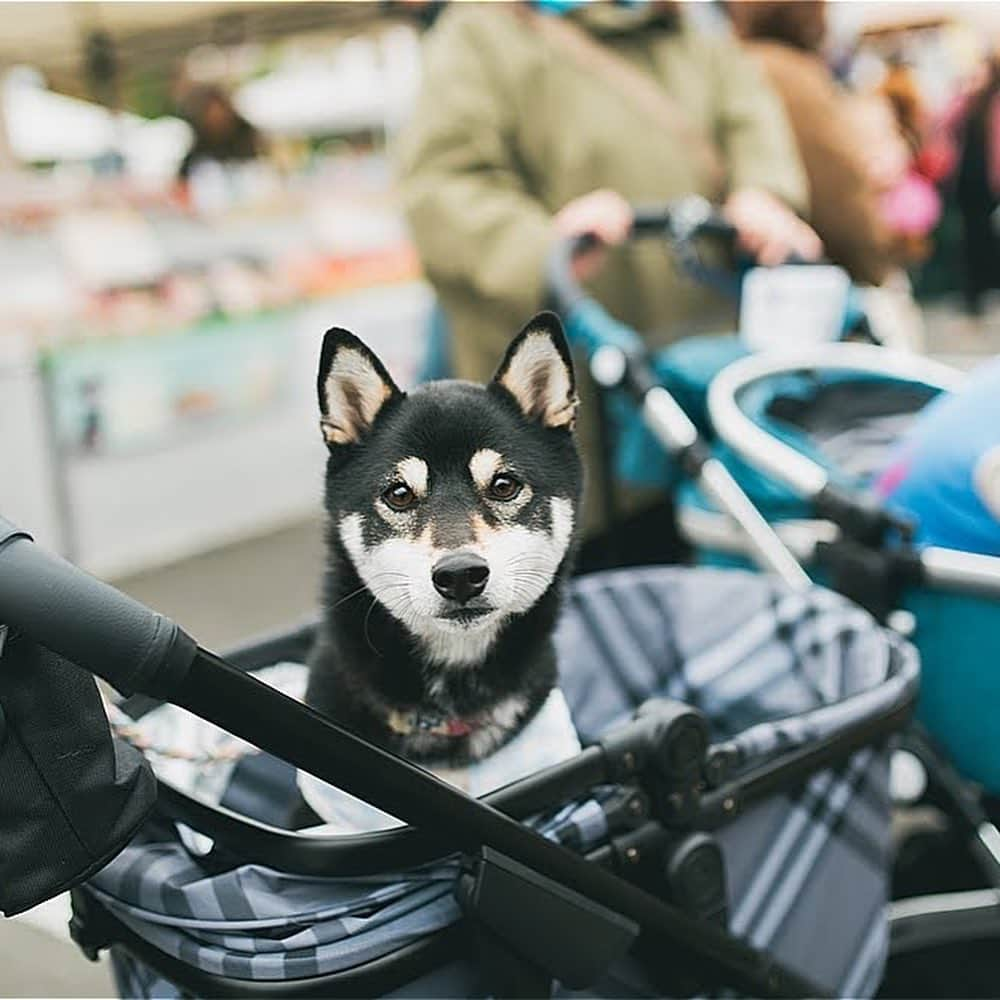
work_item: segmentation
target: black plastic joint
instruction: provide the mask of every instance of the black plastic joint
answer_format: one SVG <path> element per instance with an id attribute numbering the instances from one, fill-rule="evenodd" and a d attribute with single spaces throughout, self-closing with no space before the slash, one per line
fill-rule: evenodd
<path id="1" fill-rule="evenodd" d="M 676 459 L 681 468 L 690 479 L 697 480 L 705 463 L 711 456 L 711 451 L 708 445 L 700 438 L 678 452 Z"/>
<path id="2" fill-rule="evenodd" d="M 627 785 L 618 788 L 601 804 L 609 830 L 634 829 L 644 824 L 651 816 L 651 806 L 649 797 L 640 787 Z"/>
<path id="3" fill-rule="evenodd" d="M 625 954 L 637 938 L 640 929 L 637 923 L 544 876 L 489 847 L 483 847 L 479 854 L 467 859 L 456 889 L 456 896 L 464 913 L 494 939 L 502 942 L 513 958 L 548 973 L 552 978 L 574 989 L 585 989 L 603 976 L 610 965 Z"/>
<path id="4" fill-rule="evenodd" d="M 664 873 L 669 897 L 674 904 L 697 919 L 711 921 L 724 928 L 728 922 L 728 908 L 726 872 L 723 852 L 715 839 L 706 833 L 696 832 L 675 841 L 668 850 L 664 868 Z"/>
<path id="5" fill-rule="evenodd" d="M 636 400 L 641 401 L 650 390 L 659 386 L 660 382 L 647 355 L 630 352 L 626 354 L 627 362 L 624 383 L 629 392 Z"/>
<path id="6" fill-rule="evenodd" d="M 599 742 L 606 758 L 610 781 L 617 783 L 628 781 L 647 770 L 666 782 L 672 790 L 682 791 L 700 786 L 703 779 L 703 766 L 709 743 L 708 723 L 701 713 L 682 702 L 664 698 L 653 698 L 642 704 L 632 720 L 608 732 Z"/>
<path id="7" fill-rule="evenodd" d="M 692 787 L 701 784 L 704 763 L 709 744 L 709 730 L 707 721 L 702 713 L 682 702 L 663 698 L 646 700 L 636 712 L 636 722 L 643 723 L 649 747 L 650 762 L 661 777 L 678 786 Z"/>
<path id="8" fill-rule="evenodd" d="M 910 521 L 886 511 L 875 498 L 864 496 L 858 497 L 847 493 L 834 486 L 828 485 L 814 497 L 814 507 L 819 517 L 834 522 L 846 536 L 867 546 L 880 548 L 890 534 L 896 533 L 904 540 L 912 536 L 913 527 Z"/>
<path id="9" fill-rule="evenodd" d="M 636 884 L 647 884 L 659 875 L 657 868 L 662 866 L 664 846 L 667 841 L 667 835 L 661 824 L 655 821 L 650 821 L 636 829 L 611 839 L 612 870 Z"/>
<path id="10" fill-rule="evenodd" d="M 740 765 L 741 761 L 741 753 L 735 745 L 722 743 L 712 746 L 706 756 L 704 766 L 704 774 L 707 786 L 711 788 L 717 788 L 728 780 Z"/>
<path id="11" fill-rule="evenodd" d="M 99 961 L 101 952 L 111 946 L 112 938 L 105 928 L 100 906 L 78 889 L 73 889 L 70 894 L 72 911 L 68 926 L 70 937 L 87 959 L 93 962 Z"/>

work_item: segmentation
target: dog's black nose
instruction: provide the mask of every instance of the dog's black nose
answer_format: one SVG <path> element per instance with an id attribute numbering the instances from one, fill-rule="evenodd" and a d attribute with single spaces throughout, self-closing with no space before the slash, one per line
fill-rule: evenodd
<path id="1" fill-rule="evenodd" d="M 443 557 L 432 567 L 432 580 L 435 587 L 442 596 L 463 604 L 482 593 L 486 586 L 489 576 L 489 566 L 483 558 L 471 552 L 456 552 Z"/>

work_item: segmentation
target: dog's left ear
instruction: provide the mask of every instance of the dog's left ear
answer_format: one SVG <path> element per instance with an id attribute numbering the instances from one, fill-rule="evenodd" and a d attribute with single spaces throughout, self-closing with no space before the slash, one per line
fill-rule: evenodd
<path id="1" fill-rule="evenodd" d="M 324 335 L 317 384 L 321 415 L 320 426 L 328 447 L 356 444 L 367 434 L 386 404 L 403 396 L 381 362 L 362 341 L 346 330 L 334 327 Z"/>
<path id="2" fill-rule="evenodd" d="M 535 316 L 512 342 L 494 378 L 494 383 L 506 390 L 514 399 L 523 414 L 547 427 L 573 429 L 578 404 L 572 360 L 561 322 L 553 312 L 542 312 Z"/>

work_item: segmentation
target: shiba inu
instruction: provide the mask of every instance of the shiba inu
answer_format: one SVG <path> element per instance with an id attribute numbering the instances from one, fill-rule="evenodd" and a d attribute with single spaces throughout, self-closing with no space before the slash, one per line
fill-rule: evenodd
<path id="1" fill-rule="evenodd" d="M 544 312 L 531 320 L 512 342 L 493 380 L 486 386 L 458 381 L 431 382 L 404 394 L 379 360 L 354 334 L 334 328 L 325 335 L 318 376 L 320 424 L 328 450 L 325 490 L 328 560 L 324 586 L 325 611 L 311 659 L 307 702 L 368 738 L 411 759 L 457 766 L 484 758 L 516 735 L 543 706 L 557 682 L 551 635 L 574 548 L 583 473 L 573 434 L 577 398 L 570 354 L 557 316 Z"/>

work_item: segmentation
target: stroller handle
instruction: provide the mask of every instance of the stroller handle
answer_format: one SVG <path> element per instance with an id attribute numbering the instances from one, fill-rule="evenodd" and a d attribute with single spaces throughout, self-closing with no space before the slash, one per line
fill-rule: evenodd
<path id="1" fill-rule="evenodd" d="M 670 243 L 684 260 L 695 265 L 699 262 L 692 244 L 702 237 L 713 238 L 724 243 L 733 243 L 737 234 L 735 227 L 706 199 L 696 194 L 666 204 L 634 206 L 630 240 L 641 238 L 658 238 Z M 573 261 L 581 253 L 596 246 L 600 241 L 594 234 L 588 233 L 557 242 L 553 247 L 547 263 L 548 289 L 556 311 L 562 314 L 570 312 L 575 306 L 590 297 L 573 275 Z"/>
<path id="2" fill-rule="evenodd" d="M 35 544 L 29 534 L 0 516 L 0 624 L 22 632 L 48 648 L 102 678 L 125 695 L 138 691 L 166 694 L 183 679 L 195 657 L 196 643 L 175 623 Z"/>

